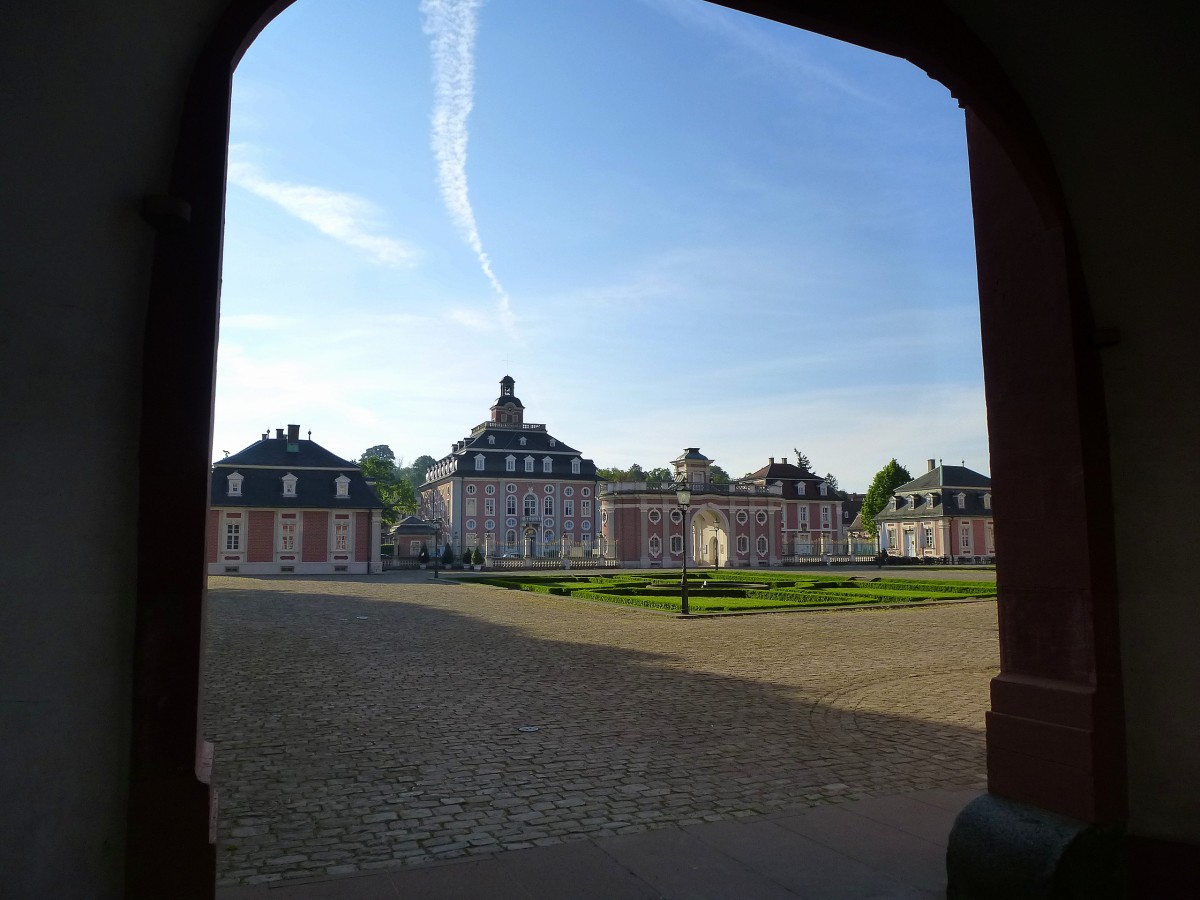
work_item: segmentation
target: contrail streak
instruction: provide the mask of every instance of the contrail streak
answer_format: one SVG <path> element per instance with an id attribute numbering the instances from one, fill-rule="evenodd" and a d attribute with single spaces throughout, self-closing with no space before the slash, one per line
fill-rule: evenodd
<path id="1" fill-rule="evenodd" d="M 474 46 L 477 29 L 477 14 L 483 0 L 422 0 L 421 10 L 425 18 L 424 30 L 431 38 L 435 100 L 432 122 L 431 144 L 438 166 L 438 180 L 444 203 L 452 219 L 477 257 L 482 270 L 499 297 L 501 320 L 511 334 L 514 330 L 514 318 L 509 295 L 495 274 L 489 256 L 484 250 L 469 195 L 466 169 L 468 140 L 467 120 L 473 107 Z"/>

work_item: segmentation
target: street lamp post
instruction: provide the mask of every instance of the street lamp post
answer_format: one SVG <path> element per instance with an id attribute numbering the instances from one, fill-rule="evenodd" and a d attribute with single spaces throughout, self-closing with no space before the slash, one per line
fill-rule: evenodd
<path id="1" fill-rule="evenodd" d="M 687 573 L 688 551 L 688 511 L 691 500 L 691 491 L 686 482 L 682 482 L 677 489 L 677 501 L 683 513 L 682 529 L 683 551 L 683 565 L 681 585 L 681 599 L 682 615 L 686 616 L 690 614 L 689 603 Z"/>

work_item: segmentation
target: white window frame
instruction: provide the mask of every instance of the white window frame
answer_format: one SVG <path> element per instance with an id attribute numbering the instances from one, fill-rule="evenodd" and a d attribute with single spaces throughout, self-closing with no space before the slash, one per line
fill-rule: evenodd
<path id="1" fill-rule="evenodd" d="M 759 556 L 762 557 L 767 555 L 769 551 L 769 543 L 767 537 L 764 535 L 758 535 L 756 542 L 756 548 Z"/>
<path id="2" fill-rule="evenodd" d="M 483 471 L 485 466 L 485 456 L 481 453 L 475 455 L 474 459 L 475 463 L 475 471 Z"/>
<path id="3" fill-rule="evenodd" d="M 831 509 L 830 505 L 822 505 L 820 511 L 822 530 L 831 527 Z"/>
<path id="4" fill-rule="evenodd" d="M 240 552 L 241 526 L 242 524 L 241 519 L 227 519 L 225 533 L 225 552 Z"/>
<path id="5" fill-rule="evenodd" d="M 983 503 L 984 509 L 991 510 L 991 492 L 987 492 L 983 494 Z"/>
<path id="6" fill-rule="evenodd" d="M 960 549 L 964 551 L 969 551 L 972 546 L 972 530 L 971 523 L 964 522 L 960 524 Z"/>
<path id="7" fill-rule="evenodd" d="M 516 516 L 518 513 L 518 504 L 515 494 L 508 494 L 506 501 L 506 515 L 511 516 Z"/>
<path id="8" fill-rule="evenodd" d="M 650 509 L 647 514 L 647 518 L 650 524 L 659 524 L 661 521 L 661 511 L 657 509 Z"/>
<path id="9" fill-rule="evenodd" d="M 673 556 L 681 556 L 683 552 L 683 536 L 678 534 L 670 536 L 670 551 Z"/>
<path id="10" fill-rule="evenodd" d="M 538 507 L 537 497 L 534 494 L 530 493 L 525 495 L 522 506 L 524 518 L 536 518 Z"/>
<path id="11" fill-rule="evenodd" d="M 807 505 L 802 505 L 798 507 L 798 523 L 804 525 L 808 525 L 808 517 L 809 509 Z"/>
<path id="12" fill-rule="evenodd" d="M 553 461 L 551 457 L 547 456 L 542 459 L 542 470 L 544 474 L 553 473 Z"/>
<path id="13" fill-rule="evenodd" d="M 821 496 L 828 496 L 828 485 L 826 482 L 822 482 L 819 486 L 819 492 Z"/>
<path id="14" fill-rule="evenodd" d="M 477 515 L 477 497 L 467 497 L 465 500 L 465 510 L 464 515 L 469 516 L 473 516 Z"/>
<path id="15" fill-rule="evenodd" d="M 527 445 L 527 438 L 523 436 L 519 438 L 519 445 L 523 447 Z"/>
<path id="16" fill-rule="evenodd" d="M 740 555 L 745 555 L 749 553 L 749 536 L 744 534 L 738 536 L 736 542 L 736 552 Z"/>
<path id="17" fill-rule="evenodd" d="M 650 556 L 656 558 L 660 556 L 662 551 L 661 544 L 661 538 L 656 534 L 650 536 L 648 542 L 648 552 Z"/>
<path id="18" fill-rule="evenodd" d="M 563 504 L 563 513 L 564 517 L 574 517 L 574 501 L 570 499 L 564 499 Z"/>
<path id="19" fill-rule="evenodd" d="M 532 456 L 526 456 L 524 459 L 525 468 L 525 472 L 530 473 L 534 472 L 534 465 L 535 461 Z"/>
<path id="20" fill-rule="evenodd" d="M 586 500 L 581 500 L 581 516 L 591 516 L 591 500 Z"/>
<path id="21" fill-rule="evenodd" d="M 282 489 L 282 496 L 287 497 L 297 497 L 297 486 L 298 478 L 290 472 L 281 477 Z"/>
<path id="22" fill-rule="evenodd" d="M 959 509 L 965 509 L 965 501 L 966 497 L 965 493 L 961 492 L 956 495 L 957 505 Z"/>
<path id="23" fill-rule="evenodd" d="M 422 541 L 418 539 L 410 539 L 410 543 L 409 556 L 416 557 L 420 555 L 420 550 L 422 545 Z"/>
<path id="24" fill-rule="evenodd" d="M 516 472 L 516 458 L 512 455 L 508 455 L 505 459 L 506 471 L 511 472 Z"/>
<path id="25" fill-rule="evenodd" d="M 543 506 L 543 516 L 548 517 L 553 517 L 555 514 L 555 499 L 553 495 L 548 495 L 544 497 Z"/>
<path id="26" fill-rule="evenodd" d="M 571 459 L 571 474 L 581 474 L 581 460 L 577 458 Z"/>
<path id="27" fill-rule="evenodd" d="M 337 552 L 349 552 L 350 548 L 351 520 L 347 519 L 335 519 L 333 523 L 332 536 L 332 549 Z"/>
<path id="28" fill-rule="evenodd" d="M 495 443 L 495 436 L 493 435 L 489 435 L 488 437 L 488 441 L 489 445 L 494 445 Z"/>
<path id="29" fill-rule="evenodd" d="M 227 476 L 227 496 L 242 496 L 242 485 L 245 477 L 236 471 Z"/>
<path id="30" fill-rule="evenodd" d="M 349 498 L 349 489 L 350 479 L 344 474 L 335 479 L 335 496 L 339 498 Z"/>
<path id="31" fill-rule="evenodd" d="M 296 552 L 296 545 L 298 533 L 298 518 L 285 519 L 281 518 L 279 525 L 279 552 Z"/>
<path id="32" fill-rule="evenodd" d="M 487 497 L 484 501 L 484 516 L 495 516 L 496 505 L 494 497 Z"/>
<path id="33" fill-rule="evenodd" d="M 797 492 L 799 496 L 806 496 L 806 482 L 800 480 L 797 484 Z"/>

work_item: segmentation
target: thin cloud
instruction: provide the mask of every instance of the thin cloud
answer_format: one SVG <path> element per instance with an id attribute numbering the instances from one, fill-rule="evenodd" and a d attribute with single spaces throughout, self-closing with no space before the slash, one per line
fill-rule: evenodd
<path id="1" fill-rule="evenodd" d="M 831 67 L 814 63 L 793 47 L 787 47 L 772 39 L 750 24 L 751 16 L 693 0 L 642 0 L 646 5 L 670 15 L 685 26 L 704 30 L 722 37 L 754 55 L 782 68 L 798 72 L 803 77 L 820 82 L 838 91 L 863 102 L 878 103 L 878 99 L 861 90 L 840 73 Z"/>
<path id="2" fill-rule="evenodd" d="M 361 197 L 316 186 L 274 181 L 263 176 L 256 166 L 246 161 L 230 161 L 228 173 L 229 182 L 275 203 L 290 214 L 315 227 L 324 234 L 340 242 L 365 252 L 378 264 L 394 268 L 404 268 L 414 264 L 419 255 L 415 249 L 403 241 L 375 233 L 374 225 L 379 216 L 378 208 Z"/>
<path id="3" fill-rule="evenodd" d="M 494 272 L 490 258 L 483 247 L 469 194 L 467 174 L 468 119 L 473 107 L 474 47 L 478 24 L 477 14 L 483 0 L 422 0 L 421 10 L 425 18 L 424 31 L 430 36 L 435 100 L 432 122 L 431 144 L 438 166 L 438 180 L 444 203 L 453 221 L 476 256 L 482 271 L 499 297 L 500 322 L 511 335 L 515 332 L 515 317 L 512 311 L 510 296 Z"/>

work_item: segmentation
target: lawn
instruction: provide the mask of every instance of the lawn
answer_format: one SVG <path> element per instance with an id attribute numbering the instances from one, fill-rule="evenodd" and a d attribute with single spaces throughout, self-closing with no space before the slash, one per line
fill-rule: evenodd
<path id="1" fill-rule="evenodd" d="M 940 600 L 995 597 L 995 582 L 910 580 L 895 578 L 867 578 L 754 571 L 743 571 L 688 573 L 690 611 L 698 613 L 737 612 L 812 607 L 902 605 Z M 665 611 L 681 612 L 680 586 L 681 575 L 659 572 L 594 575 L 555 574 L 551 575 L 515 574 L 464 577 L 460 580 L 549 595 L 591 600 Z"/>

